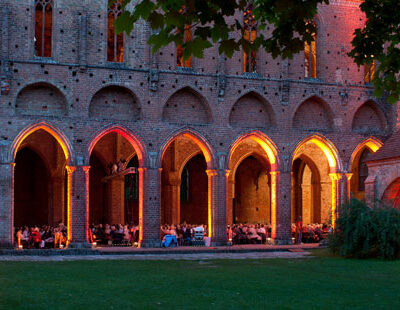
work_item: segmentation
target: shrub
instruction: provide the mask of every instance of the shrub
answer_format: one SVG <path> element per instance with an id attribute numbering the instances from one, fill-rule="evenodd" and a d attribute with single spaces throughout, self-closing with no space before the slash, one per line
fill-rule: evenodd
<path id="1" fill-rule="evenodd" d="M 400 258 L 400 211 L 391 207 L 386 206 L 381 203 L 372 208 L 368 207 L 364 202 L 354 199 L 352 199 L 349 203 L 344 205 L 339 208 L 339 215 L 336 221 L 336 226 L 333 232 L 329 237 L 329 245 L 332 250 L 342 256 L 361 258 L 380 257 L 386 259 Z"/>

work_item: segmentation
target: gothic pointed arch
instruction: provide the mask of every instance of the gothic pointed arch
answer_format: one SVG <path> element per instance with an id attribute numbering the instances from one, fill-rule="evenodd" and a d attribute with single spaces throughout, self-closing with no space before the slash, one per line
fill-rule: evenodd
<path id="1" fill-rule="evenodd" d="M 333 114 L 328 104 L 320 98 L 316 96 L 312 96 L 306 100 L 301 103 L 294 114 L 293 119 L 293 128 L 297 130 L 306 131 L 310 131 L 331 132 L 333 129 Z"/>
<path id="2" fill-rule="evenodd" d="M 275 116 L 272 108 L 268 101 L 264 99 L 261 95 L 253 91 L 252 91 L 239 98 L 233 106 L 230 112 L 229 120 L 229 124 L 233 127 L 265 128 L 272 128 L 275 124 Z"/>
<path id="3" fill-rule="evenodd" d="M 68 111 L 68 103 L 63 93 L 58 88 L 46 82 L 38 82 L 26 86 L 18 93 L 15 104 L 15 108 L 16 114 L 21 115 L 50 116 L 66 116 Z"/>
<path id="4" fill-rule="evenodd" d="M 375 102 L 371 100 L 369 100 L 359 107 L 355 113 L 353 118 L 352 125 L 352 131 L 357 133 L 366 134 L 383 134 L 386 130 L 387 126 L 387 122 L 384 114 Z"/>
<path id="5" fill-rule="evenodd" d="M 115 85 L 109 85 L 97 91 L 91 100 L 89 107 L 89 117 L 97 119 L 112 119 L 119 120 L 136 121 L 141 118 L 141 109 L 139 100 L 133 92 L 127 88 Z"/>
<path id="6" fill-rule="evenodd" d="M 190 87 L 184 87 L 171 95 L 163 107 L 162 116 L 162 120 L 165 122 L 175 124 L 210 124 L 212 121 L 212 115 L 211 110 L 205 98 L 197 91 Z"/>

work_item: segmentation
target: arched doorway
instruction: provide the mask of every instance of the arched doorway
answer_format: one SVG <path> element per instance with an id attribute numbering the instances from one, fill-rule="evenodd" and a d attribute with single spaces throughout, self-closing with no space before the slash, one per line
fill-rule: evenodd
<path id="1" fill-rule="evenodd" d="M 94 225 L 103 224 L 132 224 L 131 220 L 135 218 L 137 223 L 139 215 L 132 212 L 131 207 L 134 207 L 131 202 L 135 199 L 138 213 L 138 203 L 140 196 L 138 186 L 137 168 L 134 173 L 128 172 L 127 167 L 139 167 L 139 156 L 137 151 L 138 147 L 129 141 L 129 137 L 116 130 L 110 130 L 100 135 L 92 142 L 90 152 L 89 189 L 89 222 Z M 133 185 L 137 191 L 135 198 L 126 190 L 130 190 Z M 130 182 L 133 177 L 136 183 L 131 186 Z"/>
<path id="2" fill-rule="evenodd" d="M 211 159 L 211 154 L 207 146 L 202 143 L 198 138 L 191 134 L 184 133 L 175 137 L 167 143 L 162 156 L 161 191 L 161 224 L 174 225 L 186 222 L 188 224 L 197 224 L 210 225 L 210 220 L 209 200 L 208 196 L 209 188 L 207 172 Z"/>
<path id="3" fill-rule="evenodd" d="M 330 224 L 334 226 L 336 215 L 337 206 L 339 202 L 338 183 L 341 175 L 337 172 L 341 170 L 341 165 L 336 148 L 325 138 L 319 135 L 313 135 L 301 141 L 297 146 L 292 156 L 292 210 L 291 215 L 292 223 L 296 222 L 301 216 L 303 224 Z"/>
<path id="4" fill-rule="evenodd" d="M 15 162 L 15 172 L 14 208 L 15 227 L 31 226 L 29 227 L 48 225 L 46 224 L 54 225 L 54 219 L 51 215 L 53 211 L 49 202 L 49 192 L 50 188 L 49 179 L 49 172 L 42 158 L 35 152 L 28 147 L 26 147 L 18 151 Z M 63 221 L 62 213 L 59 220 Z M 64 210 L 58 210 L 62 212 Z"/>
<path id="5" fill-rule="evenodd" d="M 243 223 L 254 224 L 258 223 L 269 224 L 271 220 L 271 212 L 270 203 L 271 198 L 270 187 L 271 189 L 270 167 L 269 163 L 258 159 L 255 155 L 250 155 L 239 163 L 234 176 L 234 196 L 232 206 L 232 223 Z"/>
<path id="6" fill-rule="evenodd" d="M 67 176 L 67 169 L 70 156 L 70 149 L 64 137 L 48 123 L 41 122 L 22 131 L 14 141 L 11 149 L 14 160 L 14 205 L 13 213 L 14 217 L 14 227 L 15 231 L 25 226 L 38 231 L 43 235 L 44 231 L 51 236 L 56 230 L 61 232 L 63 236 L 57 246 L 66 246 L 71 238 L 71 224 L 69 200 L 69 180 Z M 53 240 L 44 245 L 51 247 L 55 247 Z"/>
<path id="7" fill-rule="evenodd" d="M 353 197 L 361 200 L 365 200 L 365 181 L 368 175 L 368 168 L 366 164 L 367 159 L 370 154 L 375 152 L 380 149 L 383 144 L 377 139 L 373 138 L 369 138 L 359 144 L 354 150 L 350 160 L 350 169 L 351 173 L 350 186 L 349 190 Z"/>
<path id="8" fill-rule="evenodd" d="M 304 224 L 319 223 L 321 222 L 321 179 L 318 167 L 309 157 L 303 155 L 293 161 L 293 189 L 294 195 L 292 205 L 293 205 L 292 214 L 292 222 L 301 217 Z"/>
<path id="9" fill-rule="evenodd" d="M 182 170 L 180 188 L 180 222 L 183 223 L 202 224 L 206 225 L 208 222 L 208 180 L 206 171 L 207 169 L 207 164 L 203 155 L 201 154 L 197 154 L 187 161 L 187 162 Z"/>
<path id="10" fill-rule="evenodd" d="M 259 223 L 268 226 L 272 238 L 277 238 L 277 184 L 278 156 L 277 148 L 270 139 L 259 131 L 255 131 L 239 136 L 232 145 L 229 152 L 228 163 L 229 173 L 228 177 L 227 198 L 227 224 L 241 223 L 242 224 L 250 224 Z"/>

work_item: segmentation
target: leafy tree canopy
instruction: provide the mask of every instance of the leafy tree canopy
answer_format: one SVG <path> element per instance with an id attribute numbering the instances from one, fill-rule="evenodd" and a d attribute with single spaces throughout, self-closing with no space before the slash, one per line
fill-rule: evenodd
<path id="1" fill-rule="evenodd" d="M 291 58 L 295 54 L 303 50 L 305 41 L 309 43 L 313 40 L 312 34 L 316 31 L 315 26 L 311 21 L 317 13 L 317 5 L 322 4 L 329 4 L 329 0 L 171 0 L 121 0 L 123 12 L 115 22 L 116 31 L 130 33 L 138 20 L 142 19 L 148 22 L 152 30 L 152 34 L 148 41 L 154 53 L 161 48 L 173 43 L 184 47 L 184 58 L 188 59 L 191 55 L 202 58 L 205 49 L 217 44 L 219 53 L 232 57 L 233 53 L 242 49 L 247 52 L 262 48 L 273 57 Z M 367 20 L 364 29 L 356 29 L 352 43 L 353 49 L 349 54 L 359 66 L 376 60 L 378 69 L 374 79 L 375 93 L 379 97 L 386 93 L 390 102 L 396 102 L 400 96 L 399 76 L 400 68 L 400 0 L 364 0 L 359 7 L 366 14 Z M 244 39 L 243 15 L 236 13 L 246 9 L 250 3 L 259 30 L 265 30 L 268 25 L 273 29 L 269 31 L 258 31 L 256 40 L 252 43 Z M 190 27 L 194 30 L 192 40 L 184 42 L 184 27 Z M 242 36 L 233 36 L 236 32 L 241 32 Z M 118 1 L 112 0 L 110 5 Z"/>

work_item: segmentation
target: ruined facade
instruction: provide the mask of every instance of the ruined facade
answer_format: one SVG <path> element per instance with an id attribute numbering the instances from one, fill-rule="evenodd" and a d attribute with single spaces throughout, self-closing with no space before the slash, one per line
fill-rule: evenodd
<path id="1" fill-rule="evenodd" d="M 88 223 L 139 223 L 141 246 L 159 246 L 161 225 L 182 223 L 207 224 L 213 245 L 226 244 L 226 225 L 233 223 L 271 223 L 272 237 L 277 243 L 289 243 L 291 224 L 301 215 L 305 224 L 334 222 L 336 207 L 352 195 L 364 199 L 368 169 L 366 159 L 369 153 L 377 151 L 397 127 L 397 110 L 382 99 L 373 97 L 370 68 L 358 68 L 347 55 L 354 30 L 366 23 L 357 1 L 333 0 L 329 6 L 321 5 L 314 21 L 317 25 L 316 42 L 290 60 L 273 59 L 262 51 L 248 55 L 238 51 L 231 60 L 218 54 L 217 48 L 206 49 L 204 59 L 181 60 L 181 47 L 169 46 L 153 55 L 146 43 L 152 31 L 146 23 L 139 22 L 130 35 L 115 35 L 112 26 L 113 18 L 118 15 L 118 7 L 108 8 L 107 0 L 78 1 L 70 0 L 3 0 L 0 4 L 0 55 L 1 59 L 0 136 L 0 246 L 13 246 L 13 226 L 67 223 L 70 246 L 86 246 Z M 109 177 L 110 165 L 121 160 L 126 167 L 137 167 L 137 175 Z M 249 41 L 256 33 L 252 24 L 247 33 Z"/>

